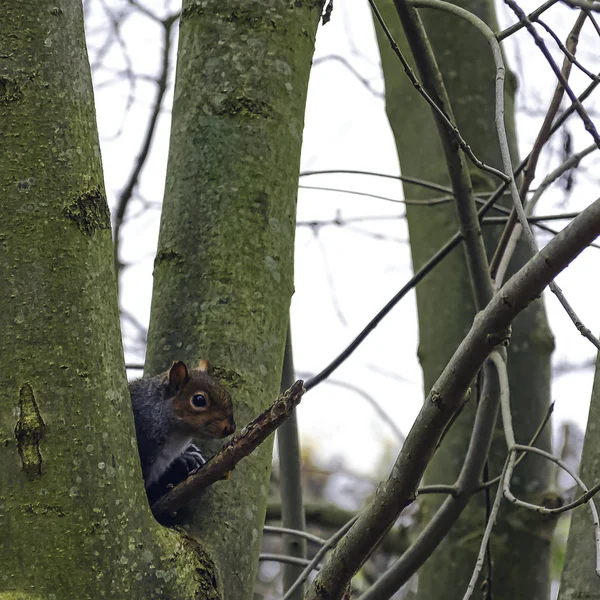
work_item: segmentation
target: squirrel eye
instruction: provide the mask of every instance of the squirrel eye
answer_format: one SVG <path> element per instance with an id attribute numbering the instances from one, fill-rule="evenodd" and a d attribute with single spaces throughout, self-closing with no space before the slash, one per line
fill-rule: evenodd
<path id="1" fill-rule="evenodd" d="M 191 401 L 192 405 L 197 408 L 202 408 L 206 407 L 207 403 L 206 397 L 203 393 L 199 393 L 192 396 Z"/>

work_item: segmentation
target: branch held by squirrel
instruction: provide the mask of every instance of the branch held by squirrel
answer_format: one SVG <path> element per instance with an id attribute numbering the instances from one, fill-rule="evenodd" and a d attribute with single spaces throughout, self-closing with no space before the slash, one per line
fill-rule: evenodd
<path id="1" fill-rule="evenodd" d="M 303 380 L 298 380 L 290 388 L 280 395 L 274 403 L 245 427 L 228 442 L 224 446 L 222 450 L 213 457 L 201 468 L 193 473 L 184 481 L 178 485 L 154 503 L 151 508 L 156 518 L 167 515 L 171 515 L 198 495 L 203 490 L 217 481 L 227 478 L 238 462 L 251 453 L 288 418 L 292 411 L 299 403 L 305 391 Z"/>

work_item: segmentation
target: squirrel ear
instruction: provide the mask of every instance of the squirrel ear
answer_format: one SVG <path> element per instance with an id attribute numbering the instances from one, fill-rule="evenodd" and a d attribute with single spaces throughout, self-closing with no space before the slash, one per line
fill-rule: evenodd
<path id="1" fill-rule="evenodd" d="M 184 362 L 179 361 L 174 363 L 169 372 L 169 381 L 172 386 L 177 390 L 178 390 L 186 384 L 189 379 L 188 371 L 186 366 Z"/>
<path id="2" fill-rule="evenodd" d="M 199 360 L 197 369 L 202 372 L 210 373 L 211 369 L 211 366 L 208 360 L 204 359 L 200 359 L 202 360 Z"/>

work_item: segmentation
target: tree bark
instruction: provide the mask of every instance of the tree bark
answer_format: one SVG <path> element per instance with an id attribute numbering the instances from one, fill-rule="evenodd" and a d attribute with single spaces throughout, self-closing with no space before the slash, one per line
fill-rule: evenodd
<path id="1" fill-rule="evenodd" d="M 322 5 L 319 1 L 288 2 L 283 0 L 225 1 L 194 2 L 185 0 L 182 9 L 170 152 L 158 250 L 155 262 L 153 296 L 146 369 L 149 375 L 162 371 L 175 359 L 193 361 L 205 357 L 217 366 L 216 373 L 231 388 L 238 428 L 251 420 L 276 398 L 279 389 L 290 299 L 293 289 L 293 254 L 297 184 L 306 94 L 316 29 Z M 179 512 L 179 519 L 189 533 L 208 547 L 218 566 L 228 600 L 252 597 L 266 505 L 273 442 L 264 444 L 236 469 L 229 480 L 212 486 L 195 505 Z"/>
<path id="2" fill-rule="evenodd" d="M 595 570 L 595 539 L 593 526 L 587 504 L 574 510 L 569 531 L 565 560 L 560 587 L 559 600 L 578 600 L 584 598 L 588 600 L 600 600 L 600 579 Z M 579 474 L 583 482 L 590 487 L 600 480 L 600 446 L 597 432 L 600 425 L 600 361 L 597 360 L 595 376 Z M 600 506 L 596 497 L 595 499 L 596 507 Z M 576 496 L 580 493 L 578 489 Z"/>
<path id="3" fill-rule="evenodd" d="M 494 88 L 495 72 L 490 50 L 484 38 L 468 23 L 441 11 L 419 10 L 445 81 L 459 129 L 478 157 L 489 165 L 502 168 L 494 120 Z M 417 287 L 420 339 L 419 356 L 423 370 L 425 390 L 429 390 L 471 325 L 475 312 L 465 254 L 457 249 Z M 377 28 L 386 88 L 386 109 L 395 137 L 402 174 L 446 185 L 450 182 L 430 109 L 408 80 L 382 32 Z M 511 509 L 501 516 L 492 545 L 494 598 L 547 599 L 549 591 L 549 539 L 553 525 L 524 511 Z M 515 321 L 509 355 L 512 402 L 517 438 L 528 441 L 545 414 L 549 402 L 550 356 L 553 344 L 542 301 L 529 306 Z M 474 566 L 484 526 L 484 496 L 475 498 L 419 573 L 419 598 L 462 598 Z M 414 269 L 418 269 L 459 228 L 455 210 L 451 204 L 432 207 L 407 206 L 407 217 Z M 454 483 L 461 469 L 471 431 L 475 406 L 471 403 L 450 430 L 426 473 L 427 483 Z M 549 482 L 549 466 L 530 456 L 521 466 L 514 485 L 518 497 L 540 500 Z M 378 5 L 388 26 L 406 57 L 411 57 L 392 0 L 381 0 Z M 471 0 L 456 3 L 479 16 L 493 28 L 497 28 L 493 4 L 483 0 Z M 506 98 L 506 125 L 513 158 L 517 156 L 513 111 L 514 84 Z M 499 182 L 470 165 L 471 178 L 476 191 L 492 191 Z M 500 437 L 491 452 L 491 474 L 498 475 L 507 452 Z M 424 497 L 421 506 L 422 521 L 426 524 L 444 499 L 432 495 Z M 405 198 L 424 200 L 439 194 L 412 185 L 404 184 Z M 524 244 L 520 244 L 513 260 L 513 271 L 524 263 L 530 255 Z M 492 253 L 499 232 L 486 229 L 484 234 L 488 256 Z M 549 427 L 540 440 L 540 447 L 550 449 L 550 431 Z"/>
<path id="4" fill-rule="evenodd" d="M 0 276 L 0 491 L 0 597 L 5 598 L 109 598 L 154 599 L 219 598 L 211 579 L 211 562 L 194 541 L 158 526 L 148 508 L 143 486 L 125 374 L 120 332 L 109 213 L 105 195 L 81 3 L 62 1 L 53 4 L 15 1 L 3 4 L 0 26 Z"/>

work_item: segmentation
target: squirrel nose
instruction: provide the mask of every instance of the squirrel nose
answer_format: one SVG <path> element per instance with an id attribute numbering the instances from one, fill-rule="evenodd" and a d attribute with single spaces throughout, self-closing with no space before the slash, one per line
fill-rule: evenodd
<path id="1" fill-rule="evenodd" d="M 236 428 L 235 422 L 231 421 L 229 424 L 224 427 L 223 431 L 223 435 L 226 436 L 232 435 L 235 432 Z"/>

